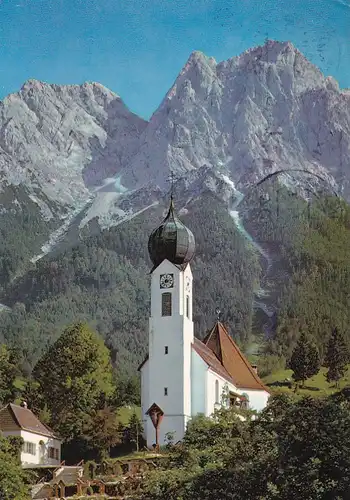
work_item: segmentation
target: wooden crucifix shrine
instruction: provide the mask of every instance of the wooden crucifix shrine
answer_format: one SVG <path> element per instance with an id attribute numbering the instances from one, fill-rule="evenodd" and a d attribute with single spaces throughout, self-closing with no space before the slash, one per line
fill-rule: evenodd
<path id="1" fill-rule="evenodd" d="M 159 448 L 159 428 L 164 415 L 164 413 L 159 406 L 155 403 L 154 402 L 146 413 L 151 419 L 152 422 L 155 429 L 155 434 L 156 438 L 155 442 L 157 451 Z"/>

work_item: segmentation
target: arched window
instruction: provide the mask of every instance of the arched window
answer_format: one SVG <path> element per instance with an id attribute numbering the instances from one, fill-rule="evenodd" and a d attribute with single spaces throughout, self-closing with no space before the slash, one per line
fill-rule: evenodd
<path id="1" fill-rule="evenodd" d="M 189 295 L 186 295 L 186 314 L 187 318 L 191 319 L 190 318 L 190 304 Z"/>
<path id="2" fill-rule="evenodd" d="M 172 314 L 172 294 L 169 292 L 164 292 L 166 293 L 162 293 L 162 316 L 171 316 Z"/>
<path id="3" fill-rule="evenodd" d="M 220 401 L 219 400 L 219 382 L 217 379 L 215 382 L 215 402 L 217 405 Z"/>

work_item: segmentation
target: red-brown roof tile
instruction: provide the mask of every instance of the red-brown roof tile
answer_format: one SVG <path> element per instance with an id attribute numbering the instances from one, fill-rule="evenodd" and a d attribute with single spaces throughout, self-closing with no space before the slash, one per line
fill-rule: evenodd
<path id="1" fill-rule="evenodd" d="M 249 362 L 242 353 L 225 328 L 220 322 L 217 322 L 213 328 L 205 338 L 203 342 L 215 355 L 220 363 L 225 369 L 234 381 L 234 385 L 242 389 L 263 390 L 270 392 L 254 370 Z"/>
<path id="2" fill-rule="evenodd" d="M 199 355 L 208 366 L 216 373 L 221 376 L 226 380 L 234 384 L 234 382 L 231 376 L 220 362 L 213 352 L 202 342 L 198 338 L 194 338 L 193 348 Z"/>
<path id="3" fill-rule="evenodd" d="M 4 419 L 9 411 L 13 418 L 14 426 L 19 426 L 21 429 L 41 435 L 49 437 L 53 437 L 57 439 L 61 439 L 54 433 L 54 431 L 40 421 L 34 414 L 30 409 L 23 407 L 10 403 L 4 408 L 0 410 L 0 430 L 1 428 L 2 415 Z"/>

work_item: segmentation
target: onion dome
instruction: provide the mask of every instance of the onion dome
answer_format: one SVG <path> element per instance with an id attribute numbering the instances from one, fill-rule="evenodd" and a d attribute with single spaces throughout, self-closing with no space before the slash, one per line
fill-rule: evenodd
<path id="1" fill-rule="evenodd" d="M 173 197 L 171 197 L 170 207 L 167 215 L 159 227 L 152 232 L 149 238 L 148 245 L 148 249 L 150 257 L 155 268 L 165 259 L 176 265 L 181 265 L 189 263 L 195 254 L 195 241 L 193 233 L 178 219 L 174 212 L 174 208 Z"/>

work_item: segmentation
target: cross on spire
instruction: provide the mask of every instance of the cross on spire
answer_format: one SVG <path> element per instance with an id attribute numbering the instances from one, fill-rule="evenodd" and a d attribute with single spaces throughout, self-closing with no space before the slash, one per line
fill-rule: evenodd
<path id="1" fill-rule="evenodd" d="M 220 320 L 221 311 L 219 307 L 216 307 L 215 312 L 217 319 L 217 321 L 221 321 Z"/>
<path id="2" fill-rule="evenodd" d="M 167 180 L 170 182 L 170 193 L 171 201 L 173 201 L 174 189 L 175 175 L 172 170 Z"/>

